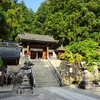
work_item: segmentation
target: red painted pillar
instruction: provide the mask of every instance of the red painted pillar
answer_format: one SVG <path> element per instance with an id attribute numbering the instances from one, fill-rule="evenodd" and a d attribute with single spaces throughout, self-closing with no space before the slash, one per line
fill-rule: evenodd
<path id="1" fill-rule="evenodd" d="M 46 47 L 47 57 L 49 57 L 49 47 L 48 46 Z"/>

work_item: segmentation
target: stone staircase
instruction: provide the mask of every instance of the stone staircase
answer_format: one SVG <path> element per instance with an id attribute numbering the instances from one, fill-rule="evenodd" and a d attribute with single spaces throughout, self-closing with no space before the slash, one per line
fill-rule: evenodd
<path id="1" fill-rule="evenodd" d="M 46 60 L 34 60 L 31 62 L 35 65 L 33 65 L 34 76 L 35 74 L 36 87 L 59 87 L 59 81 L 58 83 L 57 79 L 51 69 L 50 66 L 49 62 Z"/>

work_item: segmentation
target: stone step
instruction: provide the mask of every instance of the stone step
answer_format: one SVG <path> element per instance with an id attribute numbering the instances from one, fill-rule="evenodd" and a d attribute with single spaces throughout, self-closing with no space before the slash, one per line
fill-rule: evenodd
<path id="1" fill-rule="evenodd" d="M 46 77 L 35 77 L 36 79 L 41 80 L 55 80 L 55 78 L 53 77 L 48 77 L 50 78 Z"/>
<path id="2" fill-rule="evenodd" d="M 47 75 L 39 74 L 34 76 L 37 77 L 42 77 L 51 78 L 52 77 L 53 78 L 54 77 L 53 72 L 52 74 Z M 35 74 L 36 74 L 36 73 L 35 72 Z"/>
<path id="3" fill-rule="evenodd" d="M 55 80 L 55 77 L 34 77 L 37 79 L 42 80 L 46 80 L 44 79 L 48 80 L 46 79 L 51 80 Z"/>
<path id="4" fill-rule="evenodd" d="M 46 85 L 47 85 L 50 86 L 48 85 L 53 86 L 59 86 L 59 83 L 56 81 L 43 81 L 45 80 L 41 81 L 37 81 L 36 79 L 36 85 L 38 86 L 39 85 L 43 85 L 41 86 Z"/>
<path id="5" fill-rule="evenodd" d="M 38 82 L 37 87 L 59 87 L 59 85 L 55 83 L 56 84 L 52 83 L 47 84 L 49 83 L 45 84 L 47 83 L 43 84 L 39 83 Z"/>
<path id="6" fill-rule="evenodd" d="M 38 70 L 39 72 L 37 72 L 37 70 L 34 70 L 35 71 L 34 73 L 39 75 L 39 74 L 48 75 L 48 76 L 53 74 L 54 73 L 47 70 L 47 71 L 41 71 L 41 70 L 40 71 Z M 49 70 L 51 70 L 50 68 Z M 40 73 L 39 73 L 40 72 Z"/>
<path id="7" fill-rule="evenodd" d="M 57 82 L 58 84 L 57 80 L 53 79 L 49 80 L 50 79 L 40 79 L 36 78 L 35 80 L 41 82 Z"/>
<path id="8" fill-rule="evenodd" d="M 34 61 L 36 62 L 33 61 L 34 64 L 33 69 L 35 77 L 37 87 L 47 87 L 51 86 L 49 87 L 54 86 L 59 86 L 59 84 L 55 76 L 50 67 L 50 63 L 49 65 L 48 61 L 36 61 L 38 62 Z"/>

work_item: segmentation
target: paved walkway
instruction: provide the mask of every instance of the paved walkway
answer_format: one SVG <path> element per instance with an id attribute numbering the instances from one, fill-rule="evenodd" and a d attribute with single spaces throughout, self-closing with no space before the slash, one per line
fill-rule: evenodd
<path id="1" fill-rule="evenodd" d="M 100 99 L 98 99 L 94 97 L 92 97 L 85 95 L 73 92 L 73 91 L 68 90 L 57 87 L 48 87 L 50 88 L 45 88 L 49 90 L 53 93 L 55 93 L 64 98 L 68 100 L 100 100 Z"/>
<path id="2" fill-rule="evenodd" d="M 17 92 L 18 86 L 15 86 L 13 90 L 5 93 L 0 93 L 0 100 L 100 100 L 100 88 L 96 88 L 88 90 L 80 89 L 75 86 L 76 85 L 70 85 L 72 86 L 57 87 L 51 87 L 37 88 L 33 88 L 33 94 L 28 94 L 26 90 L 26 93 L 22 94 L 17 94 Z M 7 86 L 9 87 L 4 87 L 7 88 L 11 89 L 11 86 Z M 2 89 L 4 89 L 0 87 L 0 91 Z"/>

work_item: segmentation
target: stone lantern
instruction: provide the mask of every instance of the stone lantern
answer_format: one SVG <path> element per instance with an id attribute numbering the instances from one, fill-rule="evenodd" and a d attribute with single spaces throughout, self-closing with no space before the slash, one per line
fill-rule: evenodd
<path id="1" fill-rule="evenodd" d="M 27 70 L 32 70 L 30 65 L 29 67 L 28 64 L 24 64 L 23 68 L 22 66 L 21 69 L 22 71 L 23 69 L 23 75 L 22 82 L 18 90 L 18 94 L 23 93 L 23 91 L 27 90 L 27 91 L 31 89 L 32 88 L 30 82 L 30 77 L 29 79 L 30 75 L 29 77 L 27 76 L 31 74 L 30 73 L 32 72 Z M 32 65 L 32 64 L 31 63 L 31 65 Z"/>
<path id="2" fill-rule="evenodd" d="M 90 81 L 88 75 L 88 73 L 87 66 L 82 67 L 80 68 L 82 72 L 82 75 L 83 79 L 79 85 L 79 88 L 88 89 L 93 85 Z"/>
<path id="3" fill-rule="evenodd" d="M 23 73 L 22 85 L 29 85 L 29 81 L 28 74 L 29 74 L 28 69 L 32 69 L 30 68 L 32 67 L 25 65 L 20 69 L 24 70 Z"/>

